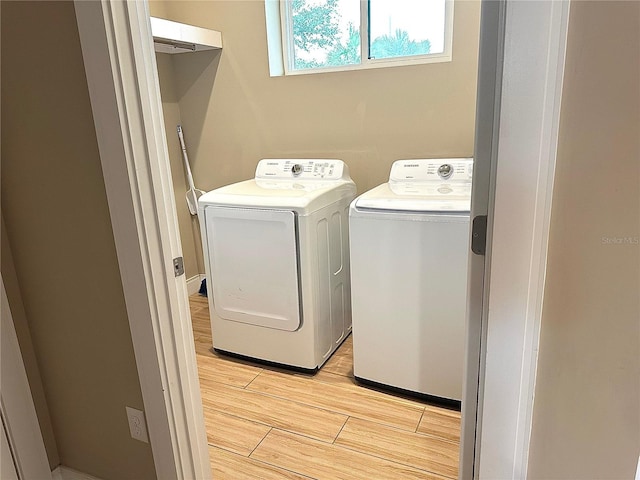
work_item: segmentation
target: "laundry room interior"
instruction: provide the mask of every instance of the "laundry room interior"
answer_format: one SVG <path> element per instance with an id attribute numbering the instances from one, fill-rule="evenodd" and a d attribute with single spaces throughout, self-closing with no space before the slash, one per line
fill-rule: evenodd
<path id="1" fill-rule="evenodd" d="M 640 135 L 640 2 L 484 2 L 454 1 L 452 61 L 370 69 L 278 75 L 271 59 L 264 1 L 88 2 L 87 1 L 0 1 L 2 102 L 1 222 L 2 306 L 2 478 L 77 480 L 196 478 L 234 479 L 330 478 L 637 478 L 640 437 L 639 277 Z M 477 378 L 478 402 L 444 405 L 394 383 L 401 375 L 381 376 L 417 352 L 395 327 L 411 313 L 402 304 L 387 322 L 359 322 L 361 309 L 374 307 L 365 317 L 386 317 L 389 297 L 415 294 L 416 281 L 392 281 L 421 267 L 407 262 L 417 245 L 401 239 L 405 227 L 389 199 L 415 193 L 412 168 L 426 176 L 461 178 L 473 156 L 474 189 L 481 188 L 481 169 L 496 160 L 495 204 L 483 212 L 489 216 L 487 256 L 469 254 L 470 264 L 487 262 L 490 279 L 474 292 L 486 310 L 469 316 L 487 326 L 484 349 L 476 352 L 486 368 Z M 321 265 L 344 275 L 345 254 L 350 252 L 352 317 L 335 330 L 335 351 L 304 359 L 311 373 L 274 360 L 241 358 L 212 331 L 212 297 L 197 294 L 211 264 L 197 217 L 189 212 L 184 164 L 176 126 L 181 126 L 196 187 L 204 192 L 201 212 L 226 228 L 232 219 L 254 234 L 226 238 L 244 283 L 251 259 L 263 251 L 242 249 L 256 240 L 256 221 L 273 220 L 263 238 L 281 235 L 276 266 L 287 272 L 288 288 L 268 287 L 288 302 L 262 303 L 293 322 L 243 346 L 271 345 L 258 354 L 296 354 L 295 364 L 309 351 L 280 346 L 307 332 L 317 314 L 334 315 L 308 282 L 318 282 Z M 154 17 L 219 32 L 222 48 L 169 55 L 154 52 L 148 8 Z M 474 111 L 499 106 L 498 152 L 477 146 L 493 132 L 482 128 L 474 141 Z M 381 343 L 363 342 L 372 361 L 358 362 L 358 332 L 375 325 L 383 347 L 405 345 L 402 355 L 375 355 Z M 485 57 L 488 36 L 500 34 L 498 18 L 484 12 L 504 13 L 505 52 L 495 45 L 493 66 Z M 344 236 L 323 235 L 353 213 L 349 249 L 344 250 Z M 318 292 L 347 301 L 344 281 L 333 290 L 318 286 Z M 236 288 L 224 308 L 242 303 L 246 296 Z M 453 181 L 435 188 L 443 196 L 455 191 Z M 255 319 L 235 326 L 258 332 Z M 129 87 L 127 98 L 117 98 L 117 85 Z M 487 76 L 503 84 L 487 92 Z M 412 211 L 402 218 L 418 218 L 420 203 Z M 365 275 L 380 268 L 390 275 Z M 229 218 L 230 206 L 243 213 Z M 452 366 L 443 359 L 436 371 Z"/>
<path id="2" fill-rule="evenodd" d="M 182 125 L 196 188 L 206 191 L 253 177 L 258 160 L 265 158 L 334 158 L 345 161 L 360 194 L 387 181 L 393 161 L 402 159 L 471 157 L 473 153 L 480 11 L 480 2 L 464 1 L 455 4 L 453 32 L 453 58 L 451 62 L 328 73 L 270 77 L 264 2 L 252 1 L 172 2 L 154 1 L 149 2 L 151 16 L 212 29 L 222 33 L 223 49 L 189 53 L 156 55 L 175 194 L 180 200 L 188 189 L 175 126 Z M 187 216 L 181 199 L 178 210 L 187 279 L 204 272 L 200 241 L 189 224 L 196 222 Z"/>
<path id="3" fill-rule="evenodd" d="M 270 62 L 265 1 L 150 1 L 150 16 L 212 30 L 221 34 L 221 48 L 190 52 L 176 48 L 168 54 L 165 40 L 156 55 L 166 135 L 189 294 L 207 432 L 215 478 L 238 470 L 262 479 L 267 470 L 319 477 L 345 474 L 355 465 L 364 471 L 385 468 L 400 478 L 408 472 L 458 478 L 458 465 L 464 329 L 420 346 L 426 334 L 409 329 L 396 340 L 407 355 L 380 347 L 362 326 L 362 372 L 368 373 L 380 367 L 384 374 L 354 379 L 353 337 L 358 338 L 357 324 L 336 336 L 335 353 L 321 361 L 317 374 L 291 370 L 299 365 L 285 355 L 262 355 L 251 343 L 263 345 L 271 341 L 264 329 L 252 332 L 239 323 L 237 333 L 227 333 L 220 318 L 219 335 L 244 336 L 244 346 L 231 341 L 212 345 L 210 311 L 213 288 L 207 274 L 207 236 L 199 230 L 205 216 L 191 215 L 185 199 L 190 188 L 185 167 L 185 156 L 175 128 L 180 125 L 196 191 L 208 192 L 254 178 L 260 159 L 293 160 L 276 168 L 290 184 L 292 164 L 301 163 L 305 173 L 313 159 L 341 159 L 357 190 L 346 202 L 388 181 L 393 163 L 400 160 L 434 159 L 435 167 L 457 161 L 456 172 L 466 185 L 466 223 L 461 223 L 461 248 L 441 253 L 445 262 L 427 264 L 415 257 L 393 269 L 390 258 L 369 258 L 381 267 L 375 271 L 362 264 L 360 277 L 388 277 L 388 283 L 379 282 L 380 293 L 362 285 L 356 305 L 364 317 L 393 283 L 385 315 L 397 304 L 397 316 L 419 316 L 421 306 L 398 306 L 409 297 L 401 291 L 420 289 L 433 290 L 429 302 L 443 295 L 446 315 L 463 318 L 466 301 L 466 258 L 471 168 L 474 144 L 480 10 L 480 1 L 454 2 L 451 60 L 447 61 L 381 68 L 290 75 L 274 74 Z M 455 394 L 421 395 L 413 378 L 428 375 L 422 350 L 434 351 L 429 363 L 437 364 L 442 377 L 453 378 Z M 377 231 L 362 230 L 365 255 L 387 255 L 384 249 L 403 250 L 415 242 L 380 243 Z M 229 257 L 229 272 L 261 248 L 260 237 L 235 258 L 219 245 L 218 268 Z M 446 269 L 438 278 L 454 277 L 458 293 L 449 295 L 420 269 Z M 410 230 L 413 221 L 389 227 L 424 240 L 421 233 Z M 306 462 L 285 452 L 307 452 L 317 458 Z M 287 343 L 264 347 L 284 351 L 297 350 Z M 302 309 L 318 299 L 302 292 Z M 434 249 L 456 242 L 448 239 L 429 244 Z M 309 324 L 309 312 L 305 311 L 300 325 Z M 390 325 L 401 324 L 402 318 L 388 318 Z M 397 327 L 378 335 L 393 337 Z M 261 276 L 249 266 L 247 276 Z M 351 318 L 350 300 L 343 308 Z M 314 347 L 292 340 L 308 351 Z M 393 378 L 406 375 L 408 384 Z M 246 235 L 259 236 L 259 227 Z M 411 179 L 413 172 L 397 171 Z M 407 284 L 401 283 L 405 267 Z M 197 294 L 208 290 L 209 298 Z"/>

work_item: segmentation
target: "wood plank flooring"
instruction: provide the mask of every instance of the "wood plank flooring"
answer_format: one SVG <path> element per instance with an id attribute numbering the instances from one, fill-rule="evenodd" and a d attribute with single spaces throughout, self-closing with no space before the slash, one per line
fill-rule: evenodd
<path id="1" fill-rule="evenodd" d="M 219 355 L 212 351 L 212 346 L 207 299 L 194 294 L 190 299 L 196 353 L 214 480 L 329 479 L 438 479 L 457 478 L 460 432 L 460 413 L 359 386 L 353 378 L 352 343 L 350 336 L 315 376 L 291 372 Z"/>

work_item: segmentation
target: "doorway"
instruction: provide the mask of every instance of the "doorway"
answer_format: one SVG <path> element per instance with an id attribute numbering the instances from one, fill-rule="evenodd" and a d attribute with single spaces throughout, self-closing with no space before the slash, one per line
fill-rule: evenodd
<path id="1" fill-rule="evenodd" d="M 378 94 L 358 94 L 353 87 L 345 87 L 345 92 L 336 94 L 345 99 L 338 112 L 318 106 L 334 87 L 327 86 L 327 75 L 308 76 L 303 78 L 268 78 L 266 70 L 254 75 L 255 67 L 247 65 L 246 48 L 223 47 L 222 53 L 212 52 L 187 53 L 176 55 L 159 54 L 156 58 L 159 69 L 160 84 L 174 185 L 181 183 L 177 188 L 184 190 L 182 159 L 176 141 L 175 127 L 177 122 L 182 122 L 198 189 L 210 190 L 224 184 L 252 178 L 256 160 L 268 156 L 277 158 L 286 154 L 285 150 L 295 148 L 294 143 L 301 145 L 306 143 L 304 155 L 344 159 L 349 166 L 361 193 L 387 180 L 389 174 L 390 158 L 373 162 L 377 150 L 393 148 L 395 159 L 412 156 L 412 151 L 421 151 L 433 155 L 427 144 L 436 150 L 446 143 L 457 145 L 448 149 L 448 155 L 470 156 L 473 149 L 473 128 L 476 70 L 468 65 L 477 63 L 477 44 L 479 17 L 479 4 L 464 3 L 460 8 L 456 7 L 456 28 L 465 33 L 455 37 L 470 44 L 457 52 L 467 58 L 451 65 L 435 66 L 437 71 L 445 73 L 459 83 L 455 96 L 457 104 L 462 105 L 464 112 L 441 125 L 436 132 L 425 124 L 434 125 L 423 105 L 433 104 L 435 96 L 440 95 L 443 83 L 433 80 L 429 66 L 420 70 L 420 77 L 429 84 L 429 89 L 422 85 L 412 87 L 412 91 L 428 90 L 416 99 L 419 105 L 404 108 L 406 119 L 397 119 L 395 127 L 384 127 L 389 131 L 388 137 L 399 137 L 400 131 L 413 128 L 417 122 L 429 134 L 415 134 L 411 140 L 382 140 L 374 142 L 370 139 L 355 138 L 357 134 L 352 131 L 341 135 L 354 137 L 348 147 L 365 153 L 341 152 L 324 152 L 316 145 L 320 136 L 329 137 L 338 116 L 350 116 L 353 124 L 358 120 L 346 98 L 355 97 L 352 101 L 374 110 L 382 109 L 379 114 L 364 114 L 364 123 L 378 123 L 382 117 L 393 112 L 390 100 L 377 100 Z M 233 45 L 242 41 L 238 32 L 249 31 L 251 22 L 265 7 L 258 2 L 246 2 L 227 6 L 206 7 L 196 4 L 190 13 L 235 19 L 236 32 L 222 32 L 224 44 Z M 257 91 L 269 89 L 269 97 L 276 97 L 296 105 L 314 88 L 320 99 L 306 107 L 314 114 L 306 114 L 291 107 L 283 106 L 272 112 L 265 112 L 264 97 Z M 292 129 L 291 123 L 309 123 L 312 116 L 322 118 L 326 126 L 313 125 L 317 132 L 307 133 Z M 389 69 L 382 74 L 390 78 L 399 77 L 398 83 L 409 81 L 416 85 L 416 78 L 406 70 Z M 362 86 L 373 92 L 381 89 L 379 72 L 369 72 L 371 80 L 362 79 Z M 181 229 L 183 225 L 181 215 L 187 214 L 182 191 L 176 193 L 176 208 Z M 426 414 L 423 422 L 419 417 L 403 425 L 412 433 L 429 422 Z M 280 120 L 276 129 L 261 125 L 259 119 L 266 119 L 268 124 L 272 124 L 274 114 L 283 117 L 298 116 L 291 121 Z M 183 253 L 186 261 L 191 241 L 188 230 L 182 239 Z M 335 412 L 348 417 L 371 419 L 373 414 L 355 415 L 351 409 Z M 449 438 L 433 435 L 439 440 L 459 441 L 459 431 L 453 435 L 449 432 Z M 437 116 L 442 118 L 451 105 L 443 105 L 437 108 Z M 167 12 L 169 19 L 195 23 L 194 19 L 173 17 L 174 12 Z M 354 387 L 353 375 L 347 370 L 340 377 L 351 380 L 349 386 Z M 457 476 L 457 470 L 436 470 L 435 473 Z M 464 123 L 463 134 L 454 132 L 456 122 Z M 454 455 L 448 454 L 448 463 L 457 464 L 457 450 Z M 380 127 L 373 126 L 364 128 L 369 136 Z M 249 73 L 234 72 L 235 62 Z M 403 103 L 411 94 L 394 95 Z M 428 442 L 416 435 L 415 445 L 421 441 L 428 449 Z M 280 89 L 286 85 L 290 90 L 285 99 Z M 231 121 L 222 123 L 218 117 L 234 117 Z M 187 273 L 187 280 L 193 277 L 202 271 Z M 151 14 L 162 15 L 162 11 L 155 7 Z M 460 424 L 460 415 L 448 421 Z M 463 301 L 458 306 L 464 316 L 465 305 Z M 446 138 L 435 146 L 438 135 Z M 331 139 L 326 142 L 335 148 L 335 140 Z M 281 130 L 287 130 L 289 134 L 283 139 Z M 445 417 L 448 411 L 440 410 L 439 416 Z M 351 72 L 343 72 L 349 82 Z M 341 72 L 330 76 L 339 80 Z M 386 424 L 382 422 L 385 426 L 398 427 L 396 423 Z M 243 151 L 229 152 L 241 146 Z M 253 384 L 258 385 L 263 372 Z M 251 415 L 248 420 L 262 420 Z M 346 128 L 345 123 L 340 123 L 340 128 Z M 414 411 L 406 414 L 413 418 Z M 208 25 L 221 30 L 218 25 Z M 384 96 L 393 97 L 389 91 Z M 292 400 L 284 394 L 284 400 Z M 211 354 L 205 349 L 202 354 Z M 456 135 L 464 138 L 455 140 Z M 198 360 L 204 357 L 196 354 Z M 248 138 L 235 138 L 241 135 Z M 275 425 L 263 422 L 271 427 Z"/>
<path id="2" fill-rule="evenodd" d="M 115 175 L 109 178 L 109 172 L 105 171 L 105 176 L 110 204 L 112 203 L 112 196 L 109 192 L 111 187 L 115 185 L 121 186 L 118 193 L 122 193 L 122 186 L 127 191 L 132 191 L 132 184 L 128 172 L 135 171 L 139 174 L 133 181 L 137 186 L 132 197 L 134 203 L 139 202 L 140 206 L 145 201 L 149 201 L 158 207 L 155 218 L 151 218 L 147 215 L 140 214 L 145 209 L 139 208 L 133 208 L 129 223 L 125 222 L 118 227 L 114 223 L 114 229 L 116 237 L 116 244 L 125 250 L 134 246 L 134 250 L 139 250 L 140 244 L 137 236 L 127 239 L 123 232 L 127 231 L 140 233 L 136 219 L 136 215 L 144 220 L 147 231 L 142 234 L 142 244 L 149 248 L 149 229 L 159 232 L 152 243 L 156 246 L 149 250 L 155 255 L 157 248 L 158 237 L 161 244 L 167 247 L 163 254 L 159 251 L 157 257 L 149 258 L 143 258 L 143 263 L 149 266 L 146 277 L 164 287 L 153 294 L 149 296 L 149 292 L 137 290 L 138 293 L 142 293 L 141 298 L 137 302 L 146 302 L 147 306 L 152 303 L 160 308 L 160 310 L 173 312 L 174 325 L 167 325 L 164 319 L 160 318 L 156 321 L 152 315 L 149 324 L 159 327 L 151 330 L 154 346 L 156 341 L 165 346 L 170 350 L 159 357 L 154 351 L 142 356 L 142 360 L 148 361 L 149 372 L 159 371 L 161 378 L 163 373 L 174 379 L 175 372 L 167 368 L 166 359 L 171 357 L 171 352 L 179 352 L 179 346 L 187 346 L 188 335 L 185 337 L 184 325 L 180 324 L 177 329 L 174 322 L 188 320 L 188 316 L 183 313 L 186 309 L 186 291 L 183 279 L 173 280 L 169 274 L 173 274 L 169 257 L 180 253 L 179 242 L 176 242 L 175 228 L 170 228 L 166 226 L 175 224 L 175 211 L 161 191 L 151 192 L 145 183 L 146 179 L 155 177 L 158 182 L 166 181 L 167 177 L 166 154 L 164 164 L 160 166 L 148 160 L 150 156 L 155 159 L 162 157 L 162 146 L 159 139 L 143 129 L 139 138 L 146 142 L 146 146 L 153 145 L 153 149 L 141 152 L 134 148 L 128 160 L 135 162 L 137 157 L 141 161 L 139 169 L 130 170 L 127 166 L 126 154 L 122 164 L 126 168 L 118 170 L 118 165 L 113 167 L 115 173 L 119 172 L 120 178 Z M 110 13 L 105 15 L 102 11 L 98 12 L 98 25 L 102 24 L 102 34 L 111 39 L 115 38 L 122 42 L 119 54 L 121 58 L 115 58 L 116 63 L 124 61 L 122 57 L 131 54 L 128 60 L 137 56 L 136 61 L 132 63 L 137 66 L 137 73 L 146 72 L 147 77 L 137 79 L 139 88 L 132 92 L 124 88 L 117 87 L 116 90 L 124 93 L 122 101 L 129 106 L 128 116 L 129 120 L 136 120 L 141 125 L 145 125 L 145 114 L 147 124 L 152 126 L 154 119 L 159 118 L 157 108 L 158 103 L 157 90 L 152 88 L 142 89 L 142 91 L 149 92 L 154 100 L 137 101 L 140 97 L 139 82 L 144 82 L 146 78 L 155 76 L 149 70 L 147 62 L 153 64 L 151 53 L 145 50 L 149 48 L 148 26 L 144 15 L 146 11 L 138 6 L 118 6 L 110 5 Z M 165 401 L 158 402 L 157 398 L 150 393 L 145 396 L 145 405 L 150 422 L 155 420 L 155 414 L 160 424 L 169 417 L 174 419 L 181 418 L 180 411 L 186 408 L 188 412 L 186 425 L 180 422 L 176 423 L 178 434 L 158 435 L 155 440 L 158 444 L 154 448 L 154 457 L 158 457 L 158 452 L 168 452 L 167 458 L 184 468 L 191 468 L 192 472 L 200 468 L 203 475 L 191 475 L 195 477 L 206 476 L 207 467 L 202 464 L 203 453 L 201 447 L 203 433 L 198 425 L 198 413 L 195 400 L 197 396 L 194 389 L 197 384 L 191 376 L 193 371 L 178 381 L 178 385 L 166 394 L 170 397 L 174 394 L 177 399 L 183 401 L 182 406 L 177 402 L 173 402 L 167 413 Z M 562 22 L 566 21 L 566 12 L 562 6 L 557 7 L 560 11 L 555 10 L 554 2 L 548 2 L 539 7 L 539 16 L 536 20 L 548 26 L 554 27 L 543 30 L 548 33 L 549 39 L 548 43 L 541 42 L 540 51 L 547 51 L 547 60 L 551 59 L 551 63 L 556 67 L 563 65 L 563 51 L 562 34 L 566 32 L 566 25 Z M 541 79 L 534 79 L 538 85 L 542 85 L 541 92 L 543 102 L 549 102 L 552 108 L 546 111 L 551 113 L 551 119 L 541 113 L 540 118 L 540 128 L 551 125 L 551 136 L 545 135 L 538 139 L 537 149 L 531 145 L 527 146 L 528 151 L 535 151 L 539 156 L 541 143 L 553 148 L 553 120 L 558 118 L 553 116 L 554 106 L 558 109 L 559 89 L 561 82 L 561 69 L 557 69 Z M 537 207 L 543 218 L 542 225 L 535 225 L 534 232 L 542 232 L 540 237 L 533 237 L 541 240 L 541 244 L 532 245 L 529 243 L 525 245 L 518 245 L 518 248 L 525 249 L 529 256 L 534 249 L 538 255 L 538 250 L 546 245 L 544 215 L 547 210 L 548 204 L 540 204 L 539 200 L 547 199 L 546 195 L 550 190 L 553 168 L 549 171 L 545 171 L 543 175 L 539 175 L 539 169 L 531 176 L 523 175 L 522 178 L 532 184 L 543 188 L 538 190 L 541 194 L 530 199 L 531 203 L 526 206 L 532 205 L 535 213 Z M 484 452 L 492 452 L 492 447 L 499 448 L 502 439 L 499 435 L 487 437 L 479 429 L 479 425 L 483 423 L 488 426 L 499 423 L 504 415 L 494 412 L 492 413 L 493 417 L 480 410 L 478 415 L 468 420 L 475 435 L 470 438 L 463 438 L 463 442 L 466 447 L 482 440 L 484 442 L 481 452 L 484 458 L 484 465 L 492 466 L 491 457 Z M 496 231 L 501 235 L 505 235 L 497 226 L 506 224 L 510 226 L 513 234 L 514 225 L 513 220 L 515 220 L 515 229 L 520 228 L 524 226 L 524 231 L 531 231 L 527 216 L 520 215 L 515 217 L 510 217 L 506 211 L 503 215 L 494 219 L 494 230 L 493 241 L 500 240 L 500 235 L 496 235 Z M 514 6 L 511 11 L 511 18 L 507 15 L 504 19 L 507 25 L 506 34 L 517 36 L 517 29 L 509 30 L 509 22 L 511 21 L 517 24 L 517 20 L 528 17 L 530 26 L 536 22 L 530 22 L 531 12 L 526 9 L 536 7 L 530 4 L 527 8 Z M 480 384 L 483 388 L 479 389 L 478 398 L 482 406 L 482 401 L 490 391 L 482 380 L 490 379 L 493 374 L 500 378 L 502 372 L 500 366 L 494 367 L 489 361 L 485 367 L 484 373 L 480 370 L 481 377 Z M 85 39 L 87 48 L 93 48 L 89 51 L 95 54 L 102 47 L 106 54 L 101 58 L 93 59 L 98 61 L 112 60 L 104 46 L 109 44 L 107 40 L 98 45 L 94 44 L 89 46 L 92 34 L 82 27 L 83 20 L 79 14 L 79 24 L 81 28 L 81 38 L 85 35 L 83 42 L 83 52 L 85 47 Z M 100 122 L 101 110 L 95 106 L 101 103 L 93 94 L 100 89 L 100 82 L 90 75 L 90 65 L 92 61 L 85 53 L 85 62 L 89 65 L 87 69 L 89 76 L 90 90 L 92 90 L 92 103 L 94 103 L 94 113 Z M 528 32 L 517 39 L 523 43 L 516 42 L 511 44 L 512 50 L 506 52 L 506 56 L 517 56 L 520 52 L 518 48 L 525 49 L 525 45 L 530 49 L 532 44 L 528 40 L 534 33 Z M 509 188 L 503 191 L 497 188 L 496 204 L 508 204 L 514 197 L 518 199 L 518 193 Z M 491 282 L 503 275 L 507 278 L 509 273 L 513 271 L 508 265 L 501 264 L 499 269 L 491 268 L 492 274 Z M 134 344 L 137 357 L 139 351 L 144 354 L 145 339 L 141 337 L 137 338 L 134 331 Z M 184 434 L 191 443 L 192 448 L 178 448 L 176 438 Z M 540 285 L 536 284 L 537 288 L 532 291 L 525 289 L 525 300 L 529 298 L 528 295 L 533 294 L 533 298 L 541 299 Z M 533 377 L 518 374 L 515 379 L 517 385 L 530 383 Z M 165 275 L 158 275 L 155 279 L 151 272 L 151 265 L 155 265 L 160 270 L 164 269 Z M 494 93 L 494 98 L 500 97 L 502 93 L 501 116 L 505 113 L 504 91 Z M 104 28 L 104 22 L 120 27 L 105 35 Z M 470 455 L 472 465 L 478 465 L 478 450 L 473 448 L 474 453 Z M 163 416 L 161 411 L 156 411 L 152 408 L 147 407 L 147 402 L 152 406 L 157 402 L 165 409 Z M 484 329 L 484 334 L 487 342 L 491 342 L 493 338 L 492 329 Z M 500 186 L 500 177 L 495 175 L 496 163 L 491 161 L 489 170 L 494 172 L 494 176 L 497 180 L 497 186 Z M 518 432 L 518 420 L 512 424 L 510 420 L 507 425 L 510 430 L 513 425 L 514 432 Z M 131 35 L 132 30 L 136 32 L 141 32 L 146 40 L 142 41 L 135 35 Z M 134 296 L 136 288 L 132 278 L 131 291 L 125 294 Z M 531 280 L 531 268 L 525 268 L 524 273 L 529 280 Z M 109 91 L 115 90 L 113 84 L 101 86 Z M 130 141 L 132 137 L 138 139 L 126 131 L 122 132 Z M 516 104 L 507 103 L 508 107 L 517 110 L 517 101 Z M 497 141 L 500 132 L 496 130 L 492 139 Z M 517 65 L 504 62 L 507 67 L 515 69 Z M 130 8 L 127 13 L 116 11 L 120 8 Z M 524 341 L 528 341 L 536 335 L 525 335 Z M 140 320 L 132 316 L 132 332 L 134 328 L 133 324 Z M 150 387 L 143 384 L 143 392 L 150 391 Z M 486 317 L 481 324 L 492 325 Z M 184 353 L 173 353 L 178 358 L 183 358 Z M 549 54 L 549 45 L 557 47 Z M 516 407 L 521 404 L 516 395 L 515 402 Z M 124 78 L 118 74 L 115 79 L 120 81 Z M 521 88 L 528 86 L 516 83 L 515 86 Z M 87 6 L 85 10 L 88 16 L 91 9 Z M 498 287 L 491 292 L 501 291 L 505 292 Z M 548 158 L 545 156 L 545 166 L 548 166 Z M 80 6 L 83 2 L 78 2 L 77 9 L 81 10 Z M 512 96 L 517 89 L 513 88 L 510 92 Z M 158 466 L 157 471 L 167 471 Z M 552 154 L 554 159 L 555 149 L 551 148 Z M 114 120 L 119 126 L 120 118 Z M 101 152 L 107 146 L 101 145 Z M 498 153 L 494 151 L 493 155 L 497 158 Z M 526 314 L 523 319 L 525 324 L 527 319 Z M 534 282 L 538 279 L 539 275 L 534 277 Z M 474 471 L 473 476 L 477 476 L 478 472 Z M 486 314 L 486 302 L 483 310 Z M 122 39 L 115 32 L 122 34 Z M 103 118 L 109 117 L 107 112 Z M 113 96 L 106 95 L 110 100 Z M 186 359 L 188 366 L 189 354 Z M 533 25 L 532 30 L 539 25 Z M 539 36 L 539 30 L 534 34 Z M 522 354 L 519 360 L 522 364 Z M 152 437 L 152 447 L 155 441 Z M 512 467 L 514 463 L 507 462 Z M 137 111 L 139 116 L 134 118 Z M 495 339 L 499 341 L 499 334 Z M 526 425 L 526 411 L 524 420 Z M 499 344 L 496 349 L 500 351 Z M 118 202 L 114 197 L 113 202 Z M 140 342 L 140 347 L 135 343 Z M 103 8 L 97 5 L 97 9 Z M 522 301 L 521 297 L 516 301 Z M 137 300 L 131 300 L 135 304 Z M 136 101 L 126 101 L 132 99 Z M 494 317 L 498 320 L 503 319 Z M 541 260 L 544 261 L 544 255 Z M 524 464 L 526 469 L 526 460 Z M 149 85 L 141 85 L 144 87 Z M 140 271 L 144 271 L 143 267 Z"/>

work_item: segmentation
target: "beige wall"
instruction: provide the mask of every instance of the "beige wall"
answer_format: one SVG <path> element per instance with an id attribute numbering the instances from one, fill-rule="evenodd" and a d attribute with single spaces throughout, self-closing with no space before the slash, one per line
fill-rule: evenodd
<path id="1" fill-rule="evenodd" d="M 181 114 L 178 100 L 175 89 L 174 79 L 173 56 L 168 54 L 156 54 L 159 80 L 168 150 L 170 161 L 174 193 L 184 259 L 185 273 L 187 279 L 204 272 L 204 265 L 199 226 L 197 216 L 191 216 L 186 201 L 187 182 L 180 144 L 178 140 L 176 128 L 181 122 Z M 190 151 L 189 132 L 185 130 L 184 134 L 188 155 Z M 160 2 L 151 3 L 152 11 L 158 6 Z"/>
<path id="2" fill-rule="evenodd" d="M 11 316 L 13 320 L 19 344 L 24 365 L 37 415 L 40 428 L 46 448 L 50 468 L 53 469 L 60 464 L 60 460 L 48 406 L 37 361 L 22 297 L 18 283 L 17 276 L 5 225 L 4 218 L 2 219 L 0 251 L 1 255 L 1 272 L 11 310 Z"/>
<path id="3" fill-rule="evenodd" d="M 1 2 L 2 167 L 1 176 L 2 213 L 6 226 L 6 241 L 3 235 L 2 255 L 9 243 L 16 275 L 7 290 L 19 291 L 23 305 L 16 304 L 16 294 L 11 300 L 12 311 L 24 311 L 51 419 L 55 444 L 45 432 L 49 457 L 57 449 L 61 464 L 105 479 L 145 479 L 156 478 L 150 445 L 131 439 L 125 411 L 126 405 L 141 409 L 143 405 L 120 278 L 73 6 L 73 2 Z"/>
<path id="4" fill-rule="evenodd" d="M 253 177 L 256 164 L 263 157 L 317 157 L 340 158 L 346 161 L 360 193 L 387 180 L 391 163 L 396 159 L 447 156 L 471 156 L 473 151 L 479 15 L 479 1 L 460 1 L 455 3 L 453 62 L 358 71 L 270 78 L 268 69 L 264 1 L 185 1 L 151 2 L 151 14 L 218 30 L 223 34 L 223 53 L 205 52 L 173 56 L 175 93 L 188 143 L 196 184 L 205 190 Z M 183 247 L 191 242 L 183 233 Z M 183 202 L 178 192 L 177 203 Z"/>
<path id="5" fill-rule="evenodd" d="M 162 18 L 167 18 L 166 10 L 165 5 L 165 0 L 148 0 L 150 15 Z"/>
<path id="6" fill-rule="evenodd" d="M 568 45 L 550 239 L 547 278 L 541 335 L 529 472 L 530 479 L 633 479 L 640 449 L 640 247 L 638 243 L 640 236 L 640 2 L 575 2 L 571 6 Z M 631 244 L 607 244 L 607 239 L 631 237 Z"/>

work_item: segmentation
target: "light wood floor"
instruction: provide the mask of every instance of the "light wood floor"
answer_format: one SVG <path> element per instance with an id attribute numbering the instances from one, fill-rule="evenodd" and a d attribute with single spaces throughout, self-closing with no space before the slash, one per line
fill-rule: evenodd
<path id="1" fill-rule="evenodd" d="M 353 379 L 351 336 L 315 376 L 294 373 L 213 354 L 207 299 L 194 294 L 190 299 L 193 327 L 207 433 L 214 480 L 322 479 L 369 480 L 457 478 L 460 431 L 460 413 L 358 386 Z"/>

